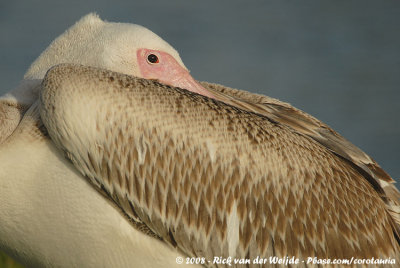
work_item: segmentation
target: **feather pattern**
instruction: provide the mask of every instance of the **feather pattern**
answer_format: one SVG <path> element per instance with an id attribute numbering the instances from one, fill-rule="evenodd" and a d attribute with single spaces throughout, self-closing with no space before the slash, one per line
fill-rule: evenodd
<path id="1" fill-rule="evenodd" d="M 331 258 L 398 258 L 400 251 L 398 229 L 399 223 L 398 200 L 392 197 L 398 195 L 390 177 L 371 158 L 318 120 L 284 103 L 270 98 L 211 84 L 203 83 L 220 101 L 152 81 L 95 68 L 70 65 L 61 65 L 51 69 L 43 80 L 41 95 L 41 117 L 51 138 L 81 172 L 114 201 L 130 219 L 149 230 L 157 237 L 188 255 L 205 257 L 210 261 L 215 256 L 252 259 L 256 257 L 284 256 Z"/>
<path id="2" fill-rule="evenodd" d="M 337 155 L 347 160 L 358 168 L 384 200 L 387 205 L 388 210 L 396 221 L 397 237 L 400 237 L 400 193 L 393 183 L 395 182 L 379 165 L 379 164 L 359 148 L 352 144 L 338 133 L 322 122 L 308 114 L 294 107 L 289 104 L 270 97 L 251 93 L 244 91 L 230 88 L 220 85 L 203 82 L 203 85 L 209 89 L 218 99 L 224 102 L 243 109 L 266 116 L 280 123 L 290 127 L 298 133 L 309 137 L 318 142 Z"/>

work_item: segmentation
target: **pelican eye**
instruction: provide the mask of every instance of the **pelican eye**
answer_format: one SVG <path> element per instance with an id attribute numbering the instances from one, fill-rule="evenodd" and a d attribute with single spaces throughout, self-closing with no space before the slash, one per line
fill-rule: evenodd
<path id="1" fill-rule="evenodd" d="M 147 61 L 150 63 L 154 64 L 159 62 L 159 58 L 154 54 L 149 54 L 147 57 Z"/>

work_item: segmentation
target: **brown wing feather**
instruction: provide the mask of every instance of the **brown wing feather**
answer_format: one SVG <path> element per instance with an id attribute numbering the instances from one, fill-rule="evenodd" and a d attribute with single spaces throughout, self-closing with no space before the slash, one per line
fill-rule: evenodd
<path id="1" fill-rule="evenodd" d="M 190 256 L 203 256 L 212 261 L 214 256 L 245 258 L 280 256 L 346 258 L 397 257 L 400 251 L 399 244 L 394 235 L 393 220 L 383 200 L 372 186 L 350 162 L 336 155 L 316 141 L 271 118 L 246 111 L 184 90 L 173 88 L 154 82 L 94 68 L 67 66 L 54 67 L 45 77 L 41 94 L 42 106 L 41 115 L 52 139 L 69 156 L 76 167 L 92 180 L 99 182 L 107 191 L 112 199 L 133 219 L 137 218 L 162 239 Z M 75 109 L 86 112 L 84 117 L 73 118 Z"/>
<path id="2" fill-rule="evenodd" d="M 349 161 L 362 170 L 364 176 L 381 196 L 385 201 L 390 211 L 393 211 L 392 216 L 396 219 L 397 225 L 397 229 L 400 235 L 400 193 L 393 184 L 395 182 L 388 173 L 381 168 L 377 162 L 360 149 L 354 145 L 324 123 L 287 103 L 265 96 L 226 87 L 221 85 L 202 82 L 203 86 L 207 87 L 219 100 L 243 109 L 263 115 L 280 123 L 290 127 L 297 132 L 312 138 L 339 156 Z"/>
<path id="3" fill-rule="evenodd" d="M 347 159 L 353 162 L 375 177 L 393 183 L 393 179 L 372 159 L 360 149 L 352 144 L 339 134 L 322 122 L 308 114 L 288 104 L 269 97 L 239 90 L 230 88 L 220 85 L 203 82 L 203 85 L 210 89 L 210 91 L 217 95 L 218 99 L 246 110 L 261 114 L 291 127 L 298 132 L 311 137 L 316 140 L 329 149 Z"/>

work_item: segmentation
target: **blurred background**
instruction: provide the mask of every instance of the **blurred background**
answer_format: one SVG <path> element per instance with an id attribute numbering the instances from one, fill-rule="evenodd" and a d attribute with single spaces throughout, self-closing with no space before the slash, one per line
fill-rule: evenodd
<path id="1" fill-rule="evenodd" d="M 172 0 L 108 1 L 104 0 L 76 1 L 29 1 L 0 1 L 0 93 L 2 94 L 15 87 L 32 61 L 48 46 L 50 42 L 85 14 L 95 11 L 105 20 L 140 24 L 154 31 L 178 50 L 184 62 L 196 79 L 225 85 L 271 96 L 290 103 L 325 122 L 374 158 L 395 179 L 400 179 L 400 167 L 398 157 L 400 150 L 400 0 L 379 1 L 371 0 L 300 1 L 266 0 L 243 1 L 225 0 L 204 0 L 200 1 Z"/>

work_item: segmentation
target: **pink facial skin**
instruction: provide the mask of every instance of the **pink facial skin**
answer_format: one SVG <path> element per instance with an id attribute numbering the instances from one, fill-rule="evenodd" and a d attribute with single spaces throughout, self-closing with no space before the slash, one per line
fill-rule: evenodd
<path id="1" fill-rule="evenodd" d="M 143 78 L 148 79 L 155 79 L 163 83 L 171 86 L 178 87 L 212 98 L 216 98 L 208 91 L 192 78 L 188 71 L 184 68 L 169 54 L 161 51 L 142 48 L 137 50 L 137 58 L 139 69 Z"/>

